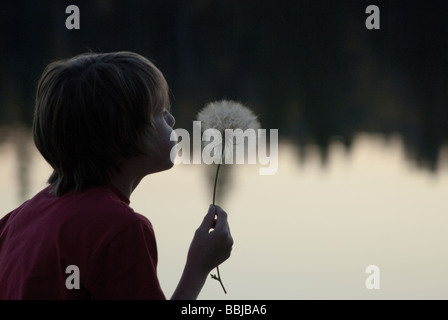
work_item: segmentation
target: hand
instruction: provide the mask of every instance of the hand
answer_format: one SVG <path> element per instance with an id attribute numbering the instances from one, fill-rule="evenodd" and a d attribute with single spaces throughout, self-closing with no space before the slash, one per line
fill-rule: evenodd
<path id="1" fill-rule="evenodd" d="M 190 246 L 185 267 L 182 276 L 171 299 L 181 299 L 192 300 L 197 298 L 203 286 L 210 271 L 229 258 L 232 249 L 233 243 L 228 224 L 226 212 L 219 207 L 211 205 L 208 212 L 196 232 Z"/>
<path id="2" fill-rule="evenodd" d="M 229 258 L 232 251 L 233 241 L 227 220 L 227 214 L 221 207 L 211 205 L 200 226 L 196 231 L 190 246 L 187 260 L 187 264 L 193 264 L 195 268 L 206 273 L 208 273 L 217 266 Z"/>

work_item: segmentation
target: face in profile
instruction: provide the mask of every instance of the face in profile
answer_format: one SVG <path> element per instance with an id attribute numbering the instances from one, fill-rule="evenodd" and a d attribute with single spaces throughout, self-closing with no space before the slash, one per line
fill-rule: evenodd
<path id="1" fill-rule="evenodd" d="M 171 149 L 176 145 L 176 141 L 172 141 L 170 137 L 173 131 L 175 120 L 173 116 L 166 108 L 163 112 L 154 116 L 154 124 L 155 128 L 151 130 L 145 143 L 145 148 L 144 163 L 145 170 L 147 174 L 154 173 L 170 169 L 173 165 L 170 156 Z"/>

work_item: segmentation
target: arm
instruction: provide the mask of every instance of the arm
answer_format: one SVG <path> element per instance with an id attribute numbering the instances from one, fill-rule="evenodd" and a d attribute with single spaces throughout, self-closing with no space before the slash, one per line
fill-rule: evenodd
<path id="1" fill-rule="evenodd" d="M 228 225 L 226 212 L 218 206 L 210 206 L 209 210 L 195 234 L 190 246 L 185 267 L 178 285 L 171 299 L 193 300 L 197 298 L 203 286 L 210 271 L 230 257 L 233 242 Z"/>

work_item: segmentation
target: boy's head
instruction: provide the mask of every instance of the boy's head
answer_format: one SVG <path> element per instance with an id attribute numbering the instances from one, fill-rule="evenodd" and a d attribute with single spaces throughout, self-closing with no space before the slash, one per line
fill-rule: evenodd
<path id="1" fill-rule="evenodd" d="M 150 157 L 152 152 L 157 153 L 158 144 L 157 140 L 158 128 L 157 119 L 170 108 L 168 86 L 161 72 L 147 59 L 135 53 L 129 52 L 114 52 L 101 54 L 89 53 L 76 56 L 70 59 L 53 62 L 47 66 L 42 75 L 37 88 L 33 129 L 34 141 L 38 149 L 54 170 L 49 179 L 53 195 L 61 195 L 69 191 L 78 191 L 89 186 L 107 183 L 112 172 L 119 171 L 123 160 L 142 155 Z"/>

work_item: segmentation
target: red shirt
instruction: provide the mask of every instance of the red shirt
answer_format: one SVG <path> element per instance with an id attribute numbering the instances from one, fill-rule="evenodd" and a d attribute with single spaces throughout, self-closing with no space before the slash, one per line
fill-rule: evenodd
<path id="1" fill-rule="evenodd" d="M 71 192 L 59 197 L 52 196 L 49 192 L 49 186 L 0 220 L 0 299 L 165 299 L 157 277 L 157 248 L 153 229 L 149 220 L 129 207 L 129 200 L 112 186 L 90 187 L 84 191 L 76 193 Z M 67 280 L 74 285 L 76 273 L 66 267 L 72 265 L 78 266 L 80 289 L 65 285 Z"/>

